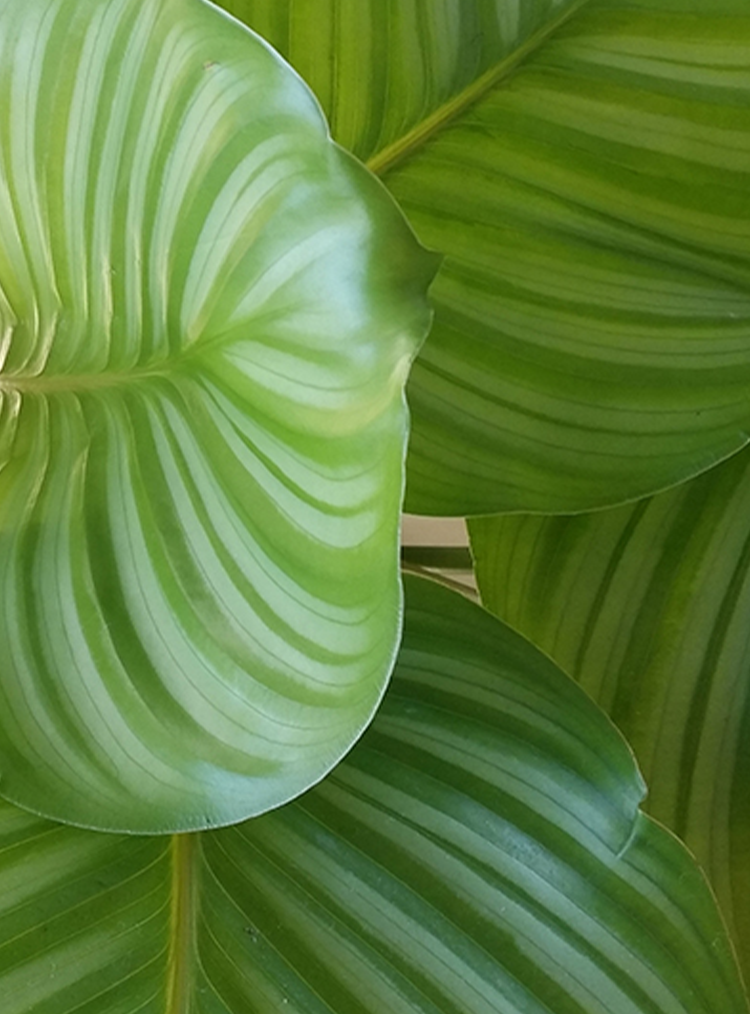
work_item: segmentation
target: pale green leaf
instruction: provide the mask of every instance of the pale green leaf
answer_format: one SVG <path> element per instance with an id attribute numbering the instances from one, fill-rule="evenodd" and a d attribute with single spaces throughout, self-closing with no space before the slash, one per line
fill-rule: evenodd
<path id="1" fill-rule="evenodd" d="M 0 811 L 0 985 L 4 1014 L 338 1014 L 730 1014 L 748 1014 L 727 939 L 708 886 L 681 844 L 637 809 L 643 787 L 628 749 L 607 719 L 575 684 L 527 642 L 466 599 L 419 579 L 409 578 L 404 648 L 384 705 L 360 743 L 324 782 L 292 804 L 233 828 L 166 839 L 119 838 L 48 824 L 6 806 Z"/>
<path id="2" fill-rule="evenodd" d="M 295 73 L 267 46 L 219 10 L 197 0 L 6 0 L 0 11 L 0 791 L 7 799 L 57 819 L 100 828 L 159 831 L 227 824 L 278 805 L 316 782 L 344 753 L 369 721 L 389 676 L 401 632 L 397 543 L 407 422 L 403 388 L 411 360 L 429 322 L 424 290 L 434 268 L 381 185 L 330 140 L 319 106 Z"/>
<path id="3" fill-rule="evenodd" d="M 634 499 L 693 476 L 746 444 L 750 430 L 750 216 L 750 12 L 746 0 L 497 0 L 306 0 L 226 0 L 227 5 L 274 40 L 312 84 L 332 118 L 337 137 L 381 173 L 426 244 L 447 254 L 435 288 L 436 324 L 408 384 L 413 421 L 406 506 L 417 514 L 479 514 L 512 510 L 575 511 Z"/>
<path id="4" fill-rule="evenodd" d="M 747 801 L 750 770 L 750 456 L 745 452 L 680 488 L 627 507 L 574 517 L 542 518 L 523 516 L 475 519 L 470 526 L 479 585 L 484 604 L 550 654 L 609 712 L 634 747 L 649 787 L 648 810 L 684 838 L 710 876 L 734 932 L 746 972 L 750 977 L 750 920 L 746 904 L 750 882 L 750 809 Z"/>

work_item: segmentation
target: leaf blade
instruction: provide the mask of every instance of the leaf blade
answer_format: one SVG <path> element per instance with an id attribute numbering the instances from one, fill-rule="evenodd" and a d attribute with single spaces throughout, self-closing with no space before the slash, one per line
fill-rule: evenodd
<path id="1" fill-rule="evenodd" d="M 417 512 L 478 514 L 520 510 L 565 512 L 598 507 L 660 489 L 712 465 L 746 443 L 745 385 L 746 308 L 743 304 L 747 269 L 739 178 L 747 126 L 726 95 L 687 99 L 687 82 L 678 98 L 661 65 L 647 79 L 642 73 L 616 74 L 600 54 L 607 45 L 616 58 L 631 40 L 614 15 L 598 16 L 593 8 L 570 21 L 512 80 L 388 181 L 425 241 L 449 253 L 435 289 L 436 325 L 413 374 L 410 392 L 416 420 L 411 444 L 409 508 Z M 680 49 L 678 17 L 660 35 L 678 51 L 671 58 L 689 81 L 692 65 L 701 63 L 687 40 Z M 701 174 L 701 162 L 715 130 L 721 153 Z M 713 196 L 709 214 L 698 210 L 709 185 Z M 643 37 L 648 38 L 652 15 L 641 15 Z M 747 31 L 729 21 L 721 27 L 727 34 Z M 731 65 L 724 74 L 727 93 L 735 83 Z M 458 413 L 468 439 L 448 419 Z M 666 133 L 671 154 L 657 152 Z"/>
<path id="2" fill-rule="evenodd" d="M 380 185 L 330 140 L 317 103 L 295 75 L 265 44 L 209 5 L 195 0 L 120 0 L 77 5 L 64 0 L 36 0 L 3 8 L 0 216 L 8 238 L 0 283 L 8 309 L 0 386 L 6 439 L 0 476 L 0 577 L 4 598 L 0 640 L 11 665 L 2 672 L 2 791 L 8 799 L 55 818 L 106 829 L 155 832 L 217 826 L 278 805 L 321 778 L 369 722 L 389 676 L 399 641 L 400 600 L 397 548 L 407 422 L 403 393 L 406 374 L 430 318 L 424 291 L 435 268 Z"/>
<path id="3" fill-rule="evenodd" d="M 195 881 L 181 888 L 193 918 L 182 926 L 186 976 L 196 976 L 188 1010 L 203 1014 L 291 1011 L 309 1014 L 459 1014 L 558 1012 L 562 1014 L 708 1014 L 716 1009 L 745 1014 L 747 1009 L 720 917 L 705 881 L 681 844 L 637 810 L 644 789 L 626 744 L 580 690 L 532 646 L 461 597 L 413 577 L 407 581 L 406 641 L 397 674 L 375 723 L 346 760 L 316 789 L 274 813 L 222 830 L 203 833 L 178 846 Z M 149 851 L 168 890 L 171 879 L 168 851 L 159 839 L 145 839 L 139 846 Z M 108 836 L 57 829 L 84 842 L 128 846 Z M 44 926 L 38 924 L 25 944 L 32 954 Z M 0 943 L 0 984 L 10 971 Z M 163 957 L 152 978 L 155 990 L 167 967 Z M 7 806 L 6 819 L 18 819 L 18 812 Z M 103 964 L 99 988 L 111 973 Z"/>
<path id="4" fill-rule="evenodd" d="M 567 512 L 612 505 L 666 488 L 716 464 L 747 443 L 747 119 L 748 13 L 739 0 L 729 0 L 707 11 L 694 2 L 550 4 L 444 4 L 406 3 L 394 15 L 357 4 L 358 29 L 349 22 L 354 4 L 322 0 L 303 15 L 288 9 L 279 41 L 332 112 L 338 138 L 385 170 L 384 178 L 426 244 L 447 254 L 435 287 L 436 322 L 409 381 L 413 422 L 406 507 L 413 513 L 471 515 L 520 510 Z M 265 1 L 236 3 L 230 9 L 273 31 Z"/>
<path id="5" fill-rule="evenodd" d="M 707 871 L 730 922 L 745 968 L 747 964 L 747 929 L 742 892 L 747 876 L 744 842 L 748 823 L 741 798 L 748 731 L 745 627 L 747 607 L 748 534 L 746 521 L 748 455 L 745 451 L 704 476 L 651 499 L 613 510 L 575 517 L 474 519 L 470 527 L 479 587 L 486 606 L 528 636 L 567 670 L 610 714 L 632 743 L 650 787 L 649 811 L 683 838 Z"/>

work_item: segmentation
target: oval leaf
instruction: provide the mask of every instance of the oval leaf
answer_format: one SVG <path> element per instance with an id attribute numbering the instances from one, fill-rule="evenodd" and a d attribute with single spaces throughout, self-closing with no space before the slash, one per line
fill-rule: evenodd
<path id="1" fill-rule="evenodd" d="M 746 973 L 750 977 L 750 921 L 746 904 L 750 873 L 748 787 L 750 780 L 750 653 L 747 634 L 750 618 L 750 454 L 744 452 L 710 472 L 674 490 L 627 507 L 572 517 L 546 518 L 522 516 L 473 520 L 470 527 L 479 586 L 485 605 L 540 646 L 585 687 L 625 733 L 636 752 L 650 788 L 648 810 L 683 838 L 708 872 L 734 933 Z"/>
<path id="2" fill-rule="evenodd" d="M 402 390 L 411 360 L 429 322 L 424 291 L 434 268 L 380 184 L 330 141 L 318 105 L 298 77 L 261 40 L 201 0 L 22 0 L 0 8 L 0 789 L 7 799 L 58 819 L 101 828 L 159 832 L 227 823 L 274 807 L 312 785 L 341 757 L 371 718 L 392 667 L 401 626 L 397 546 L 407 420 Z"/>
<path id="3" fill-rule="evenodd" d="M 399 0 L 396 10 L 378 0 L 224 0 L 233 9 L 274 38 L 307 77 L 328 109 L 338 138 L 369 158 L 428 245 L 447 254 L 434 289 L 437 322 L 408 382 L 413 425 L 408 466 L 407 508 L 415 513 L 464 515 L 514 511 L 570 512 L 625 502 L 696 475 L 746 444 L 750 430 L 750 231 L 747 196 L 750 181 L 750 17 L 746 0 L 498 0 Z"/>
<path id="4" fill-rule="evenodd" d="M 409 578 L 404 648 L 383 707 L 360 744 L 324 782 L 293 804 L 234 828 L 165 840 L 129 840 L 53 826 L 8 807 L 0 811 L 0 974 L 5 1014 L 52 1014 L 80 1008 L 90 1014 L 181 1011 L 203 1014 L 550 1014 L 748 1014 L 731 953 L 712 895 L 684 847 L 637 810 L 643 787 L 625 743 L 585 694 L 536 649 L 477 607 L 449 591 Z"/>

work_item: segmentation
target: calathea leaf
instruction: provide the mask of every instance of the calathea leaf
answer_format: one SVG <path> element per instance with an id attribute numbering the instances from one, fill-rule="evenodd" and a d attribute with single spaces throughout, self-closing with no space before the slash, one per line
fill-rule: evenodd
<path id="1" fill-rule="evenodd" d="M 330 113 L 337 138 L 370 161 L 403 206 L 425 243 L 447 254 L 435 288 L 436 324 L 409 380 L 413 424 L 407 482 L 407 509 L 424 514 L 485 514 L 512 510 L 577 511 L 631 500 L 693 476 L 745 445 L 750 427 L 750 227 L 746 194 L 750 185 L 750 16 L 746 0 L 418 0 L 389 4 L 376 0 L 225 0 L 228 7 L 273 39 L 308 79 Z"/>
<path id="2" fill-rule="evenodd" d="M 164 838 L 120 838 L 42 822 L 7 805 L 0 810 L 0 975 L 4 1014 L 54 1014 L 81 1009 L 90 1014 L 249 1014 L 623 1014 L 748 1014 L 727 938 L 706 883 L 681 844 L 637 809 L 643 789 L 628 748 L 601 711 L 539 651 L 478 607 L 436 585 L 408 578 L 404 647 L 384 704 L 360 743 L 318 787 L 275 812 L 223 830 Z"/>
<path id="3" fill-rule="evenodd" d="M 424 290 L 435 268 L 380 185 L 330 140 L 317 103 L 299 79 L 263 42 L 202 0 L 10 0 L 0 7 L 0 791 L 7 799 L 57 819 L 95 827 L 147 831 L 203 827 L 237 820 L 280 804 L 319 779 L 362 732 L 382 694 L 399 640 L 400 604 L 397 546 L 407 422 L 402 391 L 411 360 L 429 322 Z"/>
<path id="4" fill-rule="evenodd" d="M 513 516 L 472 520 L 470 527 L 478 581 L 484 604 L 546 651 L 606 709 L 633 745 L 649 785 L 648 810 L 684 839 L 708 873 L 733 930 L 746 975 L 750 978 L 750 921 L 746 907 L 750 878 L 748 783 L 750 755 L 750 655 L 747 632 L 750 619 L 750 455 L 745 451 L 703 476 L 659 496 L 613 510 L 568 517 Z"/>

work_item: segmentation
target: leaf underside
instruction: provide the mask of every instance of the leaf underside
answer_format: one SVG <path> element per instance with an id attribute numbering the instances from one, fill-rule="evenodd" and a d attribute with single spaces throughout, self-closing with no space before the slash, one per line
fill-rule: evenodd
<path id="1" fill-rule="evenodd" d="M 6 805 L 0 812 L 0 978 L 5 1014 L 70 1012 L 249 1014 L 522 1014 L 747 1014 L 724 931 L 707 887 L 682 845 L 637 810 L 643 788 L 625 744 L 583 693 L 532 646 L 467 600 L 427 582 L 408 577 L 404 649 L 389 694 L 372 727 L 344 762 L 317 788 L 280 810 L 229 829 L 166 839 L 120 838 L 49 824 Z"/>

